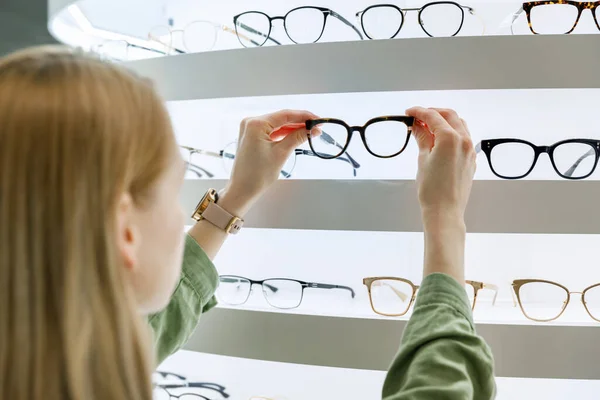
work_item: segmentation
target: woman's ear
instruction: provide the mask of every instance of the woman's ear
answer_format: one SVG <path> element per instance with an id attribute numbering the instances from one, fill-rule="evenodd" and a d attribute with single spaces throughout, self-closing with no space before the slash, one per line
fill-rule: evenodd
<path id="1" fill-rule="evenodd" d="M 141 239 L 138 228 L 135 224 L 135 212 L 132 198 L 128 193 L 124 193 L 121 197 L 117 209 L 117 232 L 116 236 L 117 244 L 120 253 L 125 267 L 131 271 L 135 270 L 138 264 L 138 252 Z"/>

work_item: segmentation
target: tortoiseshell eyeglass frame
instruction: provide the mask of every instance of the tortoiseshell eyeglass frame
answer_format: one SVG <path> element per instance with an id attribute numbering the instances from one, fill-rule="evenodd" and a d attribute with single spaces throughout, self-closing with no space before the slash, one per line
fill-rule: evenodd
<path id="1" fill-rule="evenodd" d="M 404 316 L 410 309 L 416 298 L 417 292 L 420 286 L 407 279 L 396 277 L 368 277 L 363 279 L 363 283 L 367 288 L 371 307 L 374 312 L 380 315 L 392 317 L 397 317 Z M 404 311 L 400 313 L 392 313 L 394 314 L 380 312 L 375 308 L 372 296 L 372 285 L 379 280 L 392 280 L 402 282 L 411 286 L 412 291 L 408 305 Z M 498 293 L 498 286 L 493 284 L 470 280 L 466 280 L 465 283 L 473 287 L 474 295 L 471 309 L 473 312 L 477 301 L 478 292 L 483 289 L 489 289 L 495 291 L 492 303 L 492 305 L 495 305 Z M 408 298 L 408 293 L 405 297 Z"/>
<path id="2" fill-rule="evenodd" d="M 539 6 L 552 5 L 568 5 L 576 7 L 579 12 L 572 28 L 563 34 L 568 34 L 572 33 L 578 24 L 579 21 L 584 10 L 589 9 L 593 15 L 597 27 L 600 31 L 600 11 L 598 11 L 600 5 L 600 1 L 590 2 L 583 2 L 567 0 L 550 0 L 546 1 L 535 1 L 523 3 L 522 9 L 526 14 L 529 27 L 532 33 L 537 34 L 533 26 L 531 15 L 532 9 Z"/>
<path id="3" fill-rule="evenodd" d="M 370 154 L 379 158 L 392 158 L 397 156 L 403 152 L 406 148 L 410 138 L 415 118 L 408 116 L 382 116 L 369 120 L 364 126 L 351 126 L 342 120 L 331 118 L 324 118 L 305 121 L 309 144 L 312 150 L 319 158 L 326 159 L 332 159 L 337 158 L 345 153 L 351 141 L 352 136 L 355 131 L 359 133 L 365 147 Z M 396 121 L 405 124 L 407 128 L 405 142 L 400 150 L 390 155 L 381 155 L 377 154 L 370 149 L 366 138 L 365 133 L 368 127 L 376 123 L 385 121 Z M 340 150 L 337 154 L 326 154 L 317 151 L 313 145 L 311 130 L 322 124 L 335 124 L 343 126 L 347 132 L 347 136 L 345 142 L 341 143 L 337 146 Z"/>
<path id="4" fill-rule="evenodd" d="M 569 303 L 571 294 L 581 294 L 581 300 L 586 311 L 593 320 L 600 322 L 600 314 L 597 319 L 590 311 L 585 300 L 586 293 L 595 288 L 599 287 L 600 283 L 593 284 L 580 292 L 572 292 L 564 286 L 558 283 L 552 281 L 539 279 L 519 279 L 513 281 L 512 288 L 517 299 L 519 306 L 525 317 L 533 321 L 540 322 L 550 322 L 555 320 L 562 316 L 566 308 Z M 520 289 L 525 285 L 530 283 L 543 283 L 553 285 L 564 290 L 566 295 L 566 299 L 563 303 L 561 310 L 555 317 L 546 319 L 540 319 L 529 316 L 525 310 L 520 295 Z"/>

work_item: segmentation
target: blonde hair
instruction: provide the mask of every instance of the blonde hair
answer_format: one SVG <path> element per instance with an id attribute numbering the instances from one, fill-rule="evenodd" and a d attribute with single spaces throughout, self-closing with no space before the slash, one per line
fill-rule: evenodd
<path id="1" fill-rule="evenodd" d="M 46 47 L 26 50 L 0 59 L 0 398 L 44 400 L 152 399 L 150 376 L 154 365 L 147 327 L 137 310 L 133 293 L 125 281 L 123 263 L 117 248 L 116 208 L 123 193 L 130 193 L 137 205 L 151 200 L 153 184 L 171 161 L 176 152 L 175 141 L 167 112 L 151 84 L 119 67 L 60 48 Z"/>

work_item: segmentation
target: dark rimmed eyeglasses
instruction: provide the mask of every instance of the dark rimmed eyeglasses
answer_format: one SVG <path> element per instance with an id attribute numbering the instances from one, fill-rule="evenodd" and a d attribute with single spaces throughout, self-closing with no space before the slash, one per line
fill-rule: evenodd
<path id="1" fill-rule="evenodd" d="M 350 292 L 351 297 L 355 298 L 355 291 L 350 287 L 341 285 L 303 281 L 285 278 L 271 278 L 263 280 L 254 280 L 240 276 L 230 275 L 221 275 L 219 280 L 220 282 L 217 291 L 217 297 L 221 302 L 232 305 L 241 305 L 247 302 L 252 290 L 252 285 L 261 285 L 263 294 L 267 302 L 273 307 L 281 309 L 292 309 L 296 308 L 301 304 L 305 289 L 309 288 L 314 289 L 338 289 Z"/>
<path id="2" fill-rule="evenodd" d="M 188 381 L 186 377 L 170 372 L 158 371 L 153 372 L 153 380 L 154 384 L 153 397 L 154 400 L 169 400 L 173 399 L 188 400 L 211 400 L 210 398 L 198 393 L 181 393 L 175 394 L 171 392 L 173 390 L 191 388 L 189 389 L 202 389 L 218 393 L 224 398 L 229 398 L 230 396 L 226 391 L 225 387 L 217 383 Z"/>
<path id="3" fill-rule="evenodd" d="M 524 2 L 519 10 L 512 16 L 511 31 L 514 35 L 513 24 L 523 12 L 525 12 L 529 28 L 533 34 L 569 34 L 573 32 L 578 24 L 582 14 L 585 10 L 589 10 L 592 14 L 598 29 L 600 30 L 600 1 L 590 2 L 585 2 L 565 0 L 555 0 L 553 1 L 540 1 Z"/>
<path id="4" fill-rule="evenodd" d="M 595 170 L 600 156 L 600 140 L 590 139 L 569 139 L 558 142 L 550 146 L 537 146 L 527 141 L 519 139 L 494 139 L 481 141 L 476 147 L 476 153 L 483 151 L 486 155 L 490 168 L 497 177 L 504 179 L 520 179 L 529 175 L 534 168 L 541 153 L 547 153 L 555 172 L 562 178 L 573 180 L 587 179 Z"/>
<path id="5" fill-rule="evenodd" d="M 370 6 L 363 10 L 356 13 L 356 16 L 359 20 L 364 34 L 370 39 L 390 39 L 396 37 L 402 29 L 408 12 L 418 12 L 418 22 L 423 31 L 430 37 L 449 37 L 456 36 L 463 27 L 465 14 L 465 10 L 471 14 L 476 16 L 475 11 L 472 7 L 462 5 L 452 1 L 438 1 L 428 3 L 421 7 L 415 8 L 404 8 L 391 4 L 378 4 Z"/>
<path id="6" fill-rule="evenodd" d="M 301 6 L 293 9 L 283 16 L 278 16 L 272 17 L 260 11 L 250 11 L 234 16 L 233 21 L 240 43 L 245 47 L 251 47 L 262 46 L 268 40 L 275 44 L 280 45 L 279 41 L 271 37 L 271 33 L 274 20 L 282 20 L 285 32 L 290 40 L 297 44 L 315 43 L 320 39 L 323 34 L 329 16 L 334 17 L 352 29 L 362 41 L 362 35 L 358 29 L 348 20 L 336 12 L 328 8 L 309 6 Z"/>
<path id="7" fill-rule="evenodd" d="M 342 120 L 330 118 L 315 119 L 306 121 L 306 128 L 308 132 L 309 145 L 316 156 L 325 159 L 333 159 L 339 157 L 346 152 L 354 132 L 359 132 L 366 150 L 372 155 L 379 158 L 392 158 L 403 152 L 408 144 L 414 122 L 414 117 L 404 116 L 382 116 L 370 120 L 363 126 L 351 126 Z M 331 153 L 331 147 L 324 149 L 322 141 L 318 139 L 325 130 L 334 141 L 337 151 Z"/>

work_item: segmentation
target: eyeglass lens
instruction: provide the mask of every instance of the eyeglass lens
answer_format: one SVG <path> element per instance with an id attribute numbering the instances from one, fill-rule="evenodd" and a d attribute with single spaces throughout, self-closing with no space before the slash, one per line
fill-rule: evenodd
<path id="1" fill-rule="evenodd" d="M 268 16 L 259 12 L 247 12 L 238 16 L 235 22 L 235 26 L 240 42 L 246 47 L 262 46 L 267 40 L 271 30 L 271 22 Z"/>
<path id="2" fill-rule="evenodd" d="M 324 30 L 326 16 L 322 11 L 316 8 L 308 7 L 302 7 L 290 11 L 285 17 L 284 23 L 286 32 L 291 41 L 298 43 L 313 43 L 319 40 Z"/>
<path id="3" fill-rule="evenodd" d="M 262 285 L 262 290 L 265 298 L 270 305 L 276 308 L 285 309 L 292 309 L 298 307 L 302 301 L 303 293 L 302 285 L 297 281 L 281 279 L 268 279 Z"/>
<path id="4" fill-rule="evenodd" d="M 519 287 L 519 300 L 523 312 L 528 318 L 540 321 L 550 321 L 558 317 L 562 312 L 569 296 L 567 291 L 563 288 L 553 283 L 541 282 L 528 282 Z"/>
<path id="5" fill-rule="evenodd" d="M 531 27 L 537 34 L 563 34 L 568 33 L 575 27 L 579 14 L 579 10 L 577 6 L 570 4 L 543 4 L 532 7 L 529 15 Z"/>
<path id="6" fill-rule="evenodd" d="M 403 315 L 407 312 L 410 305 L 413 293 L 413 287 L 406 282 L 398 280 L 386 279 L 379 279 L 372 282 L 370 291 L 371 303 L 375 312 L 387 315 Z"/>
<path id="7" fill-rule="evenodd" d="M 267 279 L 262 284 L 262 291 L 266 300 L 272 307 L 283 309 L 290 309 L 298 307 L 302 301 L 303 293 L 302 285 L 297 281 L 285 279 Z M 245 278 L 233 276 L 221 276 L 219 286 L 217 290 L 217 296 L 220 302 L 232 305 L 240 305 L 245 303 L 248 299 L 250 295 L 252 287 L 251 281 Z"/>
<path id="8" fill-rule="evenodd" d="M 183 32 L 183 44 L 186 50 L 190 52 L 199 52 L 212 50 L 216 44 L 218 31 L 213 24 L 202 21 L 195 21 L 186 26 Z"/>

